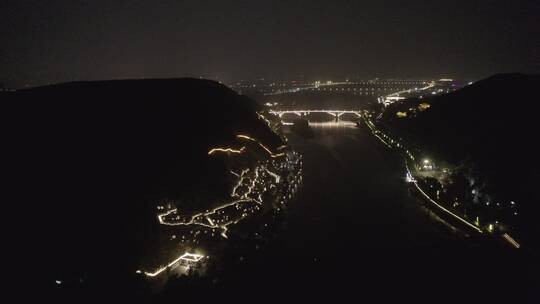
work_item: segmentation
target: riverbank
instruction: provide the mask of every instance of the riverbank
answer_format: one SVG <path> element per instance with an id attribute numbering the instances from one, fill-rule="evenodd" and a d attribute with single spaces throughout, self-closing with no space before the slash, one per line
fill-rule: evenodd
<path id="1" fill-rule="evenodd" d="M 291 134 L 287 135 L 292 148 L 303 155 L 303 183 L 297 195 L 284 212 L 279 228 L 268 232 L 274 236 L 262 249 L 245 256 L 228 266 L 216 281 L 209 277 L 210 287 L 218 299 L 229 298 L 291 300 L 343 300 L 348 299 L 369 300 L 374 298 L 382 302 L 393 300 L 397 297 L 418 302 L 447 301 L 500 303 L 505 301 L 522 302 L 535 290 L 535 264 L 532 258 L 517 250 L 499 251 L 477 239 L 463 237 L 435 219 L 418 204 L 417 198 L 410 195 L 402 171 L 397 169 L 376 138 L 364 130 L 348 125 L 334 123 L 332 127 L 312 124 L 315 135 L 314 139 L 307 139 Z M 196 299 L 200 299 L 202 294 L 195 291 Z"/>

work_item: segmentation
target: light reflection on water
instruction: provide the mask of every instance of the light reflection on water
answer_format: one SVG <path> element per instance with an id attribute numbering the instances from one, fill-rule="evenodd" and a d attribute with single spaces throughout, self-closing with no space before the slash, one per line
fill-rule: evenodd
<path id="1" fill-rule="evenodd" d="M 339 121 L 316 122 L 309 122 L 309 126 L 311 127 L 318 128 L 356 128 L 356 123 L 351 121 L 343 121 L 339 120 Z"/>

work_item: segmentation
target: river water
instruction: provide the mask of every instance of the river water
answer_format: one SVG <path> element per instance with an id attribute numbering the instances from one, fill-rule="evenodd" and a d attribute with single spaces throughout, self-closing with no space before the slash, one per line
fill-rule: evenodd
<path id="1" fill-rule="evenodd" d="M 286 293 L 299 299 L 348 298 L 370 302 L 373 296 L 381 300 L 407 299 L 435 301 L 448 300 L 511 301 L 517 303 L 534 297 L 538 281 L 532 269 L 537 266 L 526 253 L 490 245 L 487 241 L 469 237 L 454 231 L 430 215 L 409 192 L 404 180 L 405 172 L 393 164 L 374 138 L 367 131 L 356 128 L 353 123 L 310 124 L 316 136 L 309 140 L 289 133 L 290 145 L 304 156 L 304 180 L 301 190 L 288 208 L 282 229 L 260 254 L 248 257 L 229 280 L 228 288 L 235 286 L 246 292 L 275 290 L 274 296 Z"/>

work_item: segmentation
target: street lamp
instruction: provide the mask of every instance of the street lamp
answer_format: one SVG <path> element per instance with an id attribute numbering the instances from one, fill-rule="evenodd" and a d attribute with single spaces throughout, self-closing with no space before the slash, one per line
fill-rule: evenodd
<path id="1" fill-rule="evenodd" d="M 428 159 L 424 159 L 423 162 L 422 169 L 425 170 L 432 170 L 433 168 L 433 166 L 430 160 Z"/>

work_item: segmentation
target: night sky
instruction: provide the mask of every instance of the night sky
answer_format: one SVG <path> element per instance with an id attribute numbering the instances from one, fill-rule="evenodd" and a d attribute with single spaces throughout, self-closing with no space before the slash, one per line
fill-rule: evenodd
<path id="1" fill-rule="evenodd" d="M 540 1 L 475 1 L 433 0 L 383 1 L 377 0 L 357 1 L 256 1 L 204 1 L 156 0 L 152 1 L 80 0 L 0 0 L 0 81 L 10 87 L 31 86 L 75 80 L 200 76 L 230 82 L 242 79 L 305 79 L 310 80 L 352 77 L 371 78 L 420 78 L 445 77 L 475 79 L 502 72 L 518 72 L 538 73 L 540 69 Z"/>

